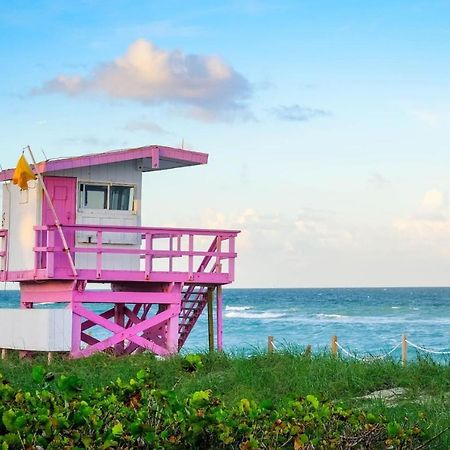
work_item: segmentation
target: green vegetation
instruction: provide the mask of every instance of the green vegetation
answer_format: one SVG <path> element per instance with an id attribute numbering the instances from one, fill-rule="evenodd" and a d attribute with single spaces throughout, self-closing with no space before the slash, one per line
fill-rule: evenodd
<path id="1" fill-rule="evenodd" d="M 27 448 L 133 448 L 274 448 L 403 448 L 450 449 L 450 365 L 437 364 L 430 360 L 419 360 L 404 367 L 393 361 L 360 362 L 321 355 L 309 358 L 296 351 L 285 351 L 269 355 L 262 353 L 249 357 L 223 354 L 204 354 L 158 360 L 150 355 L 116 358 L 100 355 L 81 360 L 57 359 L 47 368 L 42 358 L 20 361 L 14 356 L 0 363 L 0 449 Z M 404 388 L 403 393 L 392 401 L 360 398 L 375 391 L 390 388 Z"/>

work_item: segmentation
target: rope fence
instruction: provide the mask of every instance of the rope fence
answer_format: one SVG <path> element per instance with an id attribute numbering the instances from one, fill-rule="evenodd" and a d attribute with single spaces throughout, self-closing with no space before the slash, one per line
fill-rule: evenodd
<path id="1" fill-rule="evenodd" d="M 381 354 L 375 355 L 370 354 L 360 355 L 342 346 L 339 342 L 337 336 L 333 335 L 331 339 L 330 349 L 332 355 L 336 357 L 340 353 L 355 360 L 367 362 L 386 359 L 392 355 L 399 349 L 401 349 L 401 356 L 402 364 L 406 365 L 408 358 L 408 346 L 414 348 L 417 352 L 421 352 L 434 355 L 439 355 L 441 356 L 450 355 L 450 350 L 442 349 L 437 350 L 424 347 L 409 341 L 405 335 L 402 336 L 402 340 L 387 352 Z M 268 336 L 268 352 L 272 353 L 278 349 L 273 336 Z M 311 356 L 312 346 L 308 345 L 305 350 L 306 356 Z"/>
<path id="2" fill-rule="evenodd" d="M 402 345 L 401 342 L 399 343 L 389 351 L 381 355 L 370 355 L 361 357 L 347 350 L 343 347 L 337 342 L 336 343 L 337 345 L 340 350 L 346 355 L 352 357 L 357 360 L 361 361 L 365 361 L 382 360 L 388 357 Z"/>

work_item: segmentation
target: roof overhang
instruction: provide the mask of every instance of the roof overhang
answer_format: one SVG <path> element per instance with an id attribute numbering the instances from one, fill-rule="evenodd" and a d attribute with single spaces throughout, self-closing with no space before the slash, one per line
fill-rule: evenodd
<path id="1" fill-rule="evenodd" d="M 41 174 L 49 172 L 56 172 L 64 170 L 123 162 L 126 161 L 136 160 L 138 168 L 143 172 L 169 169 L 173 168 L 205 164 L 208 162 L 208 154 L 169 147 L 152 145 L 143 147 L 111 151 L 94 154 L 90 154 L 82 156 L 48 160 L 37 163 L 37 168 Z M 8 169 L 0 172 L 0 181 L 11 180 L 15 169 Z"/>

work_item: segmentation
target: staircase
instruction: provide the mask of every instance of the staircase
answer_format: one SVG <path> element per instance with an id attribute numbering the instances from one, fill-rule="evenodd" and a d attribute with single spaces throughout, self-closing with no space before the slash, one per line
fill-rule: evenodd
<path id="1" fill-rule="evenodd" d="M 178 350 L 182 348 L 198 319 L 201 315 L 207 303 L 207 292 L 208 288 L 206 286 L 192 285 L 188 285 L 182 294 L 181 306 L 179 318 L 179 329 Z M 213 256 L 209 255 L 204 257 L 198 268 L 197 272 L 205 272 Z M 208 250 L 208 252 L 215 252 L 220 244 L 219 239 L 221 238 L 215 238 Z M 217 268 L 215 263 L 209 271 L 210 272 L 215 272 Z"/>
<path id="2" fill-rule="evenodd" d="M 198 319 L 202 313 L 207 303 L 207 288 L 200 286 L 189 286 L 187 290 L 183 294 L 181 305 L 179 325 L 179 332 L 178 349 L 180 350 L 184 344 Z"/>

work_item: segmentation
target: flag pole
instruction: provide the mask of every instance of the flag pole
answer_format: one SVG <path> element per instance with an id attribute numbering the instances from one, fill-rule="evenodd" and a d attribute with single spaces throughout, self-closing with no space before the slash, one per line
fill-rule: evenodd
<path id="1" fill-rule="evenodd" d="M 73 259 L 71 254 L 63 231 L 57 214 L 48 191 L 43 181 L 42 176 L 39 170 L 30 146 L 25 147 L 28 149 L 31 158 L 39 181 L 42 187 L 51 211 L 54 217 L 55 226 L 56 226 L 59 232 L 63 246 L 63 250 L 67 256 L 73 275 L 77 277 L 77 273 Z"/>

